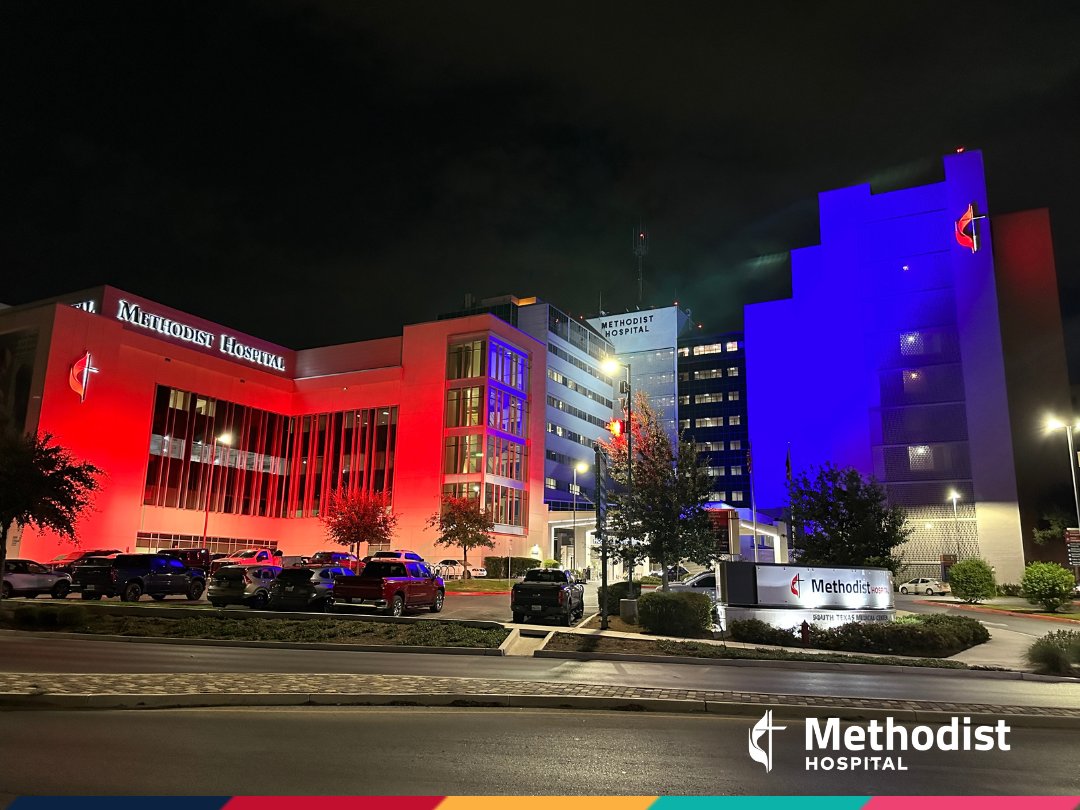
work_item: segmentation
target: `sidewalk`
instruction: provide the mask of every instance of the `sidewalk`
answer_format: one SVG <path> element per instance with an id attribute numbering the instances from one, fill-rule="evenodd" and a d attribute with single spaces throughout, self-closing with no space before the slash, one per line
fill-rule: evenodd
<path id="1" fill-rule="evenodd" d="M 1080 728 L 1080 708 L 1062 708 L 937 702 L 925 700 L 898 700 L 768 694 L 740 691 L 669 689 L 559 682 L 388 675 L 224 673 L 200 674 L 86 674 L 0 673 L 0 708 L 77 708 L 116 709 L 236 706 L 359 705 L 483 706 L 536 708 L 648 710 L 670 712 L 697 712 L 757 716 L 768 706 L 784 717 L 839 715 L 848 719 L 892 717 L 902 722 L 940 722 L 954 715 L 991 718 L 1009 717 L 1012 726 Z"/>

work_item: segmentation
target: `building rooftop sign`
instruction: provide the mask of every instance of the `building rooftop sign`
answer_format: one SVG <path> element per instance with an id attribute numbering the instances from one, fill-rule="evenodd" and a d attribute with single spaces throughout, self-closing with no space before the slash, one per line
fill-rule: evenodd
<path id="1" fill-rule="evenodd" d="M 613 344 L 617 355 L 633 354 L 638 352 L 662 349 L 670 349 L 676 347 L 679 334 L 688 317 L 676 306 L 589 318 L 588 323 Z"/>

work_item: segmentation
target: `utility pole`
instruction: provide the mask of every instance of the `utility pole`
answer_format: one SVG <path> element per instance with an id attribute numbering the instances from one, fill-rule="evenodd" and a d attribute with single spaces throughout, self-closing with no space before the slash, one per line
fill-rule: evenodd
<path id="1" fill-rule="evenodd" d="M 595 457 L 595 512 L 596 516 L 595 533 L 600 542 L 601 560 L 601 572 L 600 603 L 601 625 L 602 631 L 608 629 L 608 613 L 607 609 L 608 593 L 608 546 L 606 528 L 606 518 L 608 491 L 607 486 L 608 467 L 606 455 L 600 443 L 595 443 L 594 447 Z"/>

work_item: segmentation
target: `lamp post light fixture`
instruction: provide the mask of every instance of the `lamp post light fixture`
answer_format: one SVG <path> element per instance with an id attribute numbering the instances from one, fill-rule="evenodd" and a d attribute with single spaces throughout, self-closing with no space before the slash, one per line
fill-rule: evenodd
<path id="1" fill-rule="evenodd" d="M 226 432 L 218 436 L 214 437 L 211 449 L 210 468 L 208 477 L 208 481 L 202 538 L 202 547 L 206 545 L 208 522 L 211 500 L 214 475 L 214 470 L 216 462 L 216 447 L 219 443 L 227 446 L 231 445 L 232 437 L 230 433 Z"/>
<path id="2" fill-rule="evenodd" d="M 952 501 L 954 516 L 955 537 L 957 553 L 957 560 L 959 563 L 961 546 L 960 537 L 960 533 L 957 508 L 957 503 L 961 496 L 954 488 L 948 495 L 948 500 Z"/>
<path id="3" fill-rule="evenodd" d="M 1077 527 L 1080 527 L 1080 494 L 1077 489 L 1077 458 L 1075 449 L 1073 432 L 1075 425 L 1062 422 L 1062 421 L 1052 417 L 1046 421 L 1046 428 L 1051 431 L 1064 428 L 1066 432 L 1073 491 L 1077 517 Z"/>
<path id="4" fill-rule="evenodd" d="M 601 369 L 606 373 L 613 376 L 617 372 L 620 365 L 625 368 L 625 380 L 620 383 L 620 392 L 626 396 L 626 428 L 627 452 L 627 497 L 632 493 L 633 467 L 632 436 L 633 432 L 632 400 L 633 396 L 631 380 L 631 363 L 609 357 L 602 362 Z M 632 557 L 628 567 L 628 595 L 632 596 L 632 582 L 633 566 Z"/>
<path id="5" fill-rule="evenodd" d="M 589 465 L 583 461 L 578 461 L 573 468 L 573 476 L 572 493 L 573 497 L 572 520 L 573 542 L 571 556 L 571 569 L 576 571 L 576 550 L 577 542 L 576 523 L 577 501 L 578 491 L 577 476 L 579 473 L 583 474 L 588 471 Z"/>

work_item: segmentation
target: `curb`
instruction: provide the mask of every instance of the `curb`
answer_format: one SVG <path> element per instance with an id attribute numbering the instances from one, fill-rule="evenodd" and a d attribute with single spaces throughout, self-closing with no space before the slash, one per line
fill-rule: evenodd
<path id="1" fill-rule="evenodd" d="M 647 655 L 643 654 L 563 651 L 541 649 L 534 651 L 533 656 L 541 658 L 558 658 L 574 660 L 604 660 L 643 663 L 663 663 L 724 666 L 757 667 L 820 671 L 839 671 L 942 675 L 975 677 L 990 679 L 1077 683 L 1077 678 L 1042 675 L 1011 670 L 987 670 L 907 666 L 901 665 L 877 665 L 873 664 L 803 661 L 792 661 L 765 659 L 716 659 L 688 656 Z"/>
<path id="2" fill-rule="evenodd" d="M 1003 717 L 999 714 L 950 712 L 927 710 L 850 707 L 772 705 L 767 700 L 751 703 L 721 701 L 540 695 L 519 695 L 468 693 L 417 694 L 369 693 L 270 693 L 146 695 L 99 694 L 33 695 L 0 693 L 0 707 L 11 709 L 56 709 L 123 710 L 235 707 L 312 706 L 400 706 L 508 708 L 540 708 L 688 713 L 735 716 L 758 716 L 764 707 L 772 708 L 774 716 L 794 720 L 826 716 L 852 721 L 893 718 L 897 722 L 943 724 L 960 715 L 992 724 Z M 1080 718 L 1057 715 L 1016 714 L 1005 716 L 1011 727 L 1080 729 Z"/>
<path id="3" fill-rule="evenodd" d="M 1073 624 L 1080 624 L 1080 615 L 1076 618 L 1071 618 L 1064 616 L 1053 616 L 992 608 L 982 607 L 974 605 L 937 602 L 925 600 L 912 600 L 916 604 L 940 607 L 944 606 L 949 608 L 1000 616 L 1007 616 Z"/>
<path id="4" fill-rule="evenodd" d="M 508 590 L 506 591 L 447 591 L 445 592 L 447 596 L 453 595 L 464 596 L 475 596 L 498 595 L 510 595 L 512 592 Z"/>
<path id="5" fill-rule="evenodd" d="M 0 630 L 1 635 L 13 634 L 38 638 L 54 638 L 119 642 L 206 646 L 336 651 L 341 652 L 385 652 L 465 655 L 503 656 L 505 642 L 498 648 L 446 647 L 393 645 L 361 645 L 309 642 L 255 641 L 223 639 L 193 639 L 166 637 L 128 636 L 55 632 Z"/>

